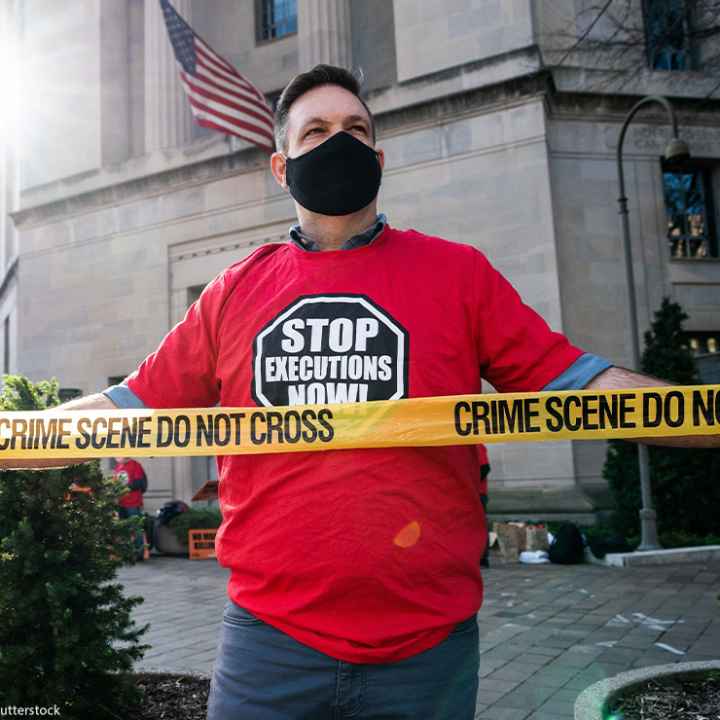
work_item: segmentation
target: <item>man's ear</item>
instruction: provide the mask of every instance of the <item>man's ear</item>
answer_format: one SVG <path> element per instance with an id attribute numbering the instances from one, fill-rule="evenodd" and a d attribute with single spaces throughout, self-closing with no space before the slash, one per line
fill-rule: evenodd
<path id="1" fill-rule="evenodd" d="M 271 171 L 276 181 L 282 188 L 287 190 L 286 175 L 286 159 L 283 153 L 279 152 L 274 152 L 271 157 Z"/>
<path id="2" fill-rule="evenodd" d="M 382 149 L 376 149 L 380 166 L 383 171 L 384 169 L 384 163 L 385 159 L 384 152 Z"/>

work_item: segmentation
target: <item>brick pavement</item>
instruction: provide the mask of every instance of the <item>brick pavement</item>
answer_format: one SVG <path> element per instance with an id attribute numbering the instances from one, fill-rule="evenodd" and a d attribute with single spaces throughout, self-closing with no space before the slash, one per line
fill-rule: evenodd
<path id="1" fill-rule="evenodd" d="M 485 572 L 486 600 L 479 614 L 481 661 L 476 720 L 561 720 L 572 717 L 574 700 L 582 689 L 596 681 L 630 668 L 684 661 L 720 658 L 720 562 L 701 564 L 629 568 L 498 565 Z M 141 663 L 141 668 L 210 673 L 214 658 L 218 629 L 225 598 L 226 572 L 212 561 L 192 561 L 154 556 L 148 563 L 122 569 L 120 576 L 128 594 L 142 595 L 146 601 L 134 612 L 135 621 L 152 625 L 144 641 L 152 646 Z"/>

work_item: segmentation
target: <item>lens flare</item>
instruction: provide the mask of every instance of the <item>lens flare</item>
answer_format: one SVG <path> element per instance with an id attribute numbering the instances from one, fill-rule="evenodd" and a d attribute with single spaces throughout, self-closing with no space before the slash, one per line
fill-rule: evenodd
<path id="1" fill-rule="evenodd" d="M 421 527 L 418 521 L 413 521 L 401 529 L 394 538 L 394 544 L 402 548 L 408 548 L 413 546 L 419 541 L 421 534 Z"/>
<path id="2" fill-rule="evenodd" d="M 3 107 L 0 113 L 0 142 L 10 142 L 14 137 L 17 127 L 17 115 L 19 100 L 20 85 L 18 51 L 17 45 L 8 28 L 0 24 L 0 95 L 3 99 Z"/>

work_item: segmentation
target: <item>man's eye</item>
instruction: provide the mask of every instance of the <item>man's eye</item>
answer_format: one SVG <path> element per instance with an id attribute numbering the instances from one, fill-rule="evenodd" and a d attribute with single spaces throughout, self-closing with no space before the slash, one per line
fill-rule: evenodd
<path id="1" fill-rule="evenodd" d="M 314 128 L 312 128 L 307 131 L 303 137 L 307 137 L 312 134 L 318 132 L 322 132 L 322 129 L 318 127 Z"/>
<path id="2" fill-rule="evenodd" d="M 351 127 L 352 130 L 358 130 L 366 134 L 367 132 L 366 128 L 364 126 L 356 125 Z"/>

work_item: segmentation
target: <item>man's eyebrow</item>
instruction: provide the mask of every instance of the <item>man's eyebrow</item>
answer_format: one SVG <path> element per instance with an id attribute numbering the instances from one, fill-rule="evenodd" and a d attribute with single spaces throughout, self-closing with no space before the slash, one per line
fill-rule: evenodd
<path id="1" fill-rule="evenodd" d="M 302 123 L 301 128 L 302 129 L 311 124 L 316 123 L 324 125 L 330 124 L 328 120 L 318 116 L 310 118 Z"/>
<path id="2" fill-rule="evenodd" d="M 361 115 L 352 115 L 345 118 L 345 122 L 356 122 L 360 121 L 367 125 L 369 125 L 369 121 L 365 116 Z"/>
<path id="3" fill-rule="evenodd" d="M 329 120 L 319 116 L 315 116 L 304 121 L 300 127 L 300 132 L 312 124 L 319 124 L 325 126 L 331 123 Z M 344 123 L 352 123 L 360 121 L 369 127 L 369 121 L 365 116 L 354 114 L 356 115 L 351 115 L 344 118 Z"/>

